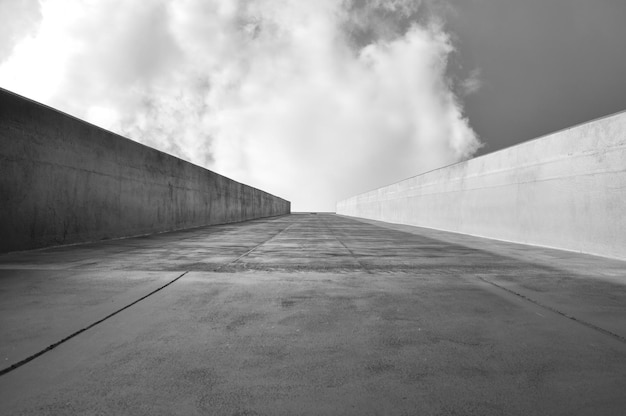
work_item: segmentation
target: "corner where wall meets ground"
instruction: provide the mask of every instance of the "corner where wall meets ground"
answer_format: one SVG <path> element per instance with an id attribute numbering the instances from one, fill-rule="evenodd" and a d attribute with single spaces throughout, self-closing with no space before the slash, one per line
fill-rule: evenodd
<path id="1" fill-rule="evenodd" d="M 4 252 L 146 234 L 288 214 L 290 210 L 290 202 L 120 136 L 6 90 L 0 90 L 0 252 Z"/>
<path id="2" fill-rule="evenodd" d="M 621 259 L 626 259 L 626 112 L 621 112 L 526 142 L 519 145 L 433 171 L 337 202 L 336 213 L 345 215 L 443 230 L 520 243 L 550 247 Z"/>

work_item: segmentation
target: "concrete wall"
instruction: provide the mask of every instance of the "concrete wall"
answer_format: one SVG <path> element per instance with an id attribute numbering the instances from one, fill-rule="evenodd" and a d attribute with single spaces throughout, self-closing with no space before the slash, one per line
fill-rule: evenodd
<path id="1" fill-rule="evenodd" d="M 289 213 L 291 204 L 287 201 L 135 142 L 4 90 L 0 89 L 0 252 L 29 249 L 53 245 L 74 243 L 240 221 Z"/>
<path id="2" fill-rule="evenodd" d="M 346 215 L 438 229 L 510 241 L 589 253 L 626 260 L 626 112 L 622 112 L 474 159 L 430 172 L 369 192 L 342 201 L 337 204 L 337 213 Z"/>

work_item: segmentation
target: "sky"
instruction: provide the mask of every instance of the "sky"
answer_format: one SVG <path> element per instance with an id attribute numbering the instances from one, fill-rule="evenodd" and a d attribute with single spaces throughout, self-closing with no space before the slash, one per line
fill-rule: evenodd
<path id="1" fill-rule="evenodd" d="M 626 24 L 626 2 L 620 0 L 317 0 L 313 2 L 293 0 L 0 0 L 0 86 L 135 140 L 291 201 L 293 211 L 334 211 L 335 201 L 431 170 L 507 147 L 563 128 L 626 109 Z"/>

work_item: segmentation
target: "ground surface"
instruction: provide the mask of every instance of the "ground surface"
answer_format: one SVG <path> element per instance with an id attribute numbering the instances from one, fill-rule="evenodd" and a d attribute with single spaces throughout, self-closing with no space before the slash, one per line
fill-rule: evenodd
<path id="1" fill-rule="evenodd" d="M 0 414 L 272 415 L 276 414 L 539 415 L 614 415 L 626 413 L 626 263 L 560 251 L 510 244 L 430 230 L 324 214 L 295 215 L 117 241 L 0 255 L 0 379 Z"/>

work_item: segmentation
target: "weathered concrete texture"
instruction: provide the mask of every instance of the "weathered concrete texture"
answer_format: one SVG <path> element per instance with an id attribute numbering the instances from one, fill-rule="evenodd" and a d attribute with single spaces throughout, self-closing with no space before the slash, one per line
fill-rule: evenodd
<path id="1" fill-rule="evenodd" d="M 4 90 L 0 89 L 0 237 L 0 252 L 137 235 L 287 214 L 291 204 L 287 201 L 135 142 Z"/>
<path id="2" fill-rule="evenodd" d="M 618 415 L 626 406 L 626 262 L 575 253 L 495 241 L 439 231 L 331 215 L 300 214 L 128 239 L 0 255 L 0 363 L 0 371 L 117 311 L 121 311 L 14 370 L 0 376 L 0 414 L 43 415 L 123 414 L 128 415 L 379 415 Z"/>
<path id="3" fill-rule="evenodd" d="M 626 259 L 626 141 L 626 111 L 618 114 L 565 130 L 481 157 L 430 172 L 369 192 L 339 202 L 336 209 L 339 214 L 451 231 L 503 240 L 551 247 Z"/>

